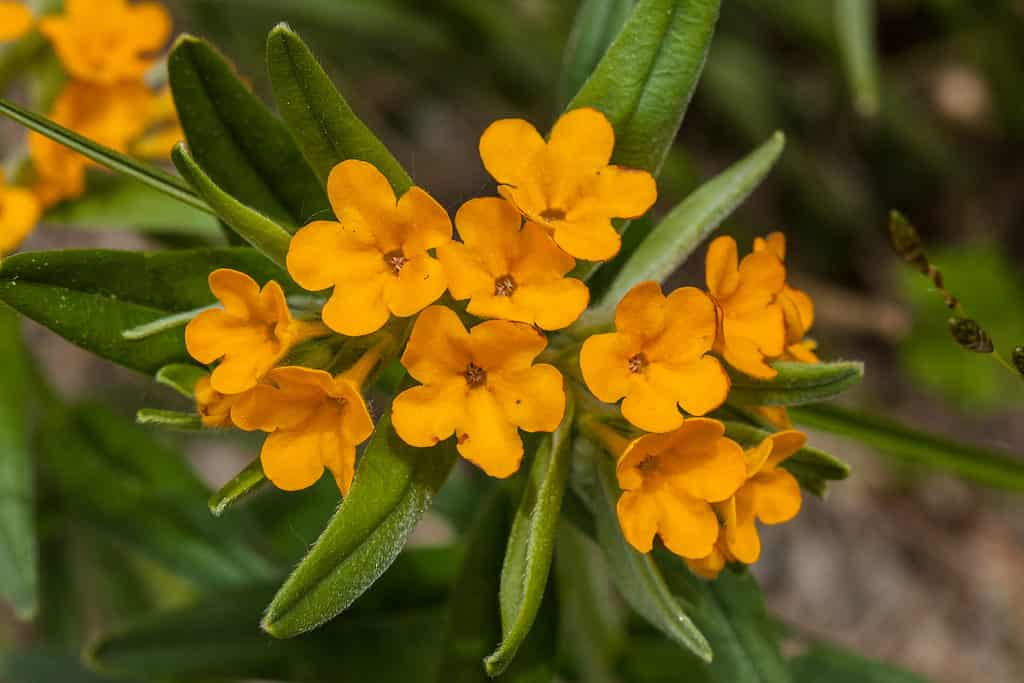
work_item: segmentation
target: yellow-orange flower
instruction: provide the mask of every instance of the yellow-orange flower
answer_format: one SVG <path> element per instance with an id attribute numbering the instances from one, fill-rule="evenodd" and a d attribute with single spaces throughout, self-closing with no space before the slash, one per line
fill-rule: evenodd
<path id="1" fill-rule="evenodd" d="M 31 232 L 38 221 L 41 209 L 38 201 L 34 195 L 29 191 L 20 187 L 7 185 L 2 169 L 0 169 L 0 255 L 6 254 L 14 250 Z"/>
<path id="2" fill-rule="evenodd" d="M 651 551 L 655 534 L 659 535 L 668 549 L 683 558 L 702 558 L 709 555 L 719 535 L 720 524 L 710 503 L 728 499 L 744 481 L 744 461 L 741 446 L 724 436 L 724 426 L 719 421 L 703 418 L 686 420 L 678 430 L 664 434 L 649 434 L 631 441 L 619 458 L 616 470 L 619 485 L 623 492 L 617 504 L 617 515 L 625 538 L 634 548 L 643 553 Z"/>
<path id="3" fill-rule="evenodd" d="M 501 198 L 478 198 L 466 202 L 456 214 L 455 223 L 462 242 L 451 242 L 438 248 L 437 255 L 445 270 L 449 291 L 456 300 L 470 299 L 467 312 L 480 317 L 503 319 L 534 324 L 546 330 L 556 330 L 566 327 L 576 320 L 586 307 L 590 293 L 581 280 L 563 277 L 575 266 L 575 260 L 556 245 L 541 227 L 531 222 L 521 227 L 521 214 L 510 204 Z"/>
<path id="4" fill-rule="evenodd" d="M 547 364 L 533 364 L 534 358 L 547 346 L 544 336 L 530 325 L 500 320 L 485 321 L 467 332 L 455 312 L 440 306 L 431 306 L 421 313 L 415 324 L 401 362 L 411 376 L 423 384 L 404 391 L 395 398 L 392 409 L 392 423 L 399 436 L 408 444 L 419 447 L 432 446 L 456 434 L 458 452 L 491 476 L 505 478 L 518 470 L 523 453 L 523 445 L 517 430 L 550 432 L 562 421 L 566 399 L 563 378 L 557 369 Z"/>
<path id="5" fill-rule="evenodd" d="M 646 171 L 609 165 L 615 143 L 614 130 L 605 116 L 594 108 L 581 108 L 565 113 L 554 125 L 547 142 L 529 122 L 521 119 L 502 119 L 491 124 L 481 136 L 479 150 L 484 166 L 499 184 L 499 192 L 516 206 L 524 216 L 551 231 L 555 242 L 575 258 L 598 261 L 610 259 L 619 251 L 621 239 L 611 222 L 612 218 L 635 218 L 645 213 L 656 201 L 657 193 L 654 177 Z"/>
<path id="6" fill-rule="evenodd" d="M 317 482 L 326 468 L 331 471 L 342 494 L 347 494 L 353 479 L 355 468 L 355 447 L 372 435 L 374 424 L 359 390 L 360 379 L 351 377 L 346 372 L 334 377 L 325 371 L 295 366 L 274 368 L 267 376 L 267 383 L 257 385 L 233 408 L 232 417 L 237 426 L 246 430 L 261 430 L 269 433 L 261 450 L 261 464 L 268 479 L 280 489 L 291 491 L 307 488 Z"/>
<path id="7" fill-rule="evenodd" d="M 186 346 L 190 354 L 201 363 L 209 364 L 222 359 L 211 375 L 212 388 L 223 394 L 236 394 L 250 389 L 282 359 L 292 346 L 302 340 L 327 333 L 325 328 L 317 322 L 297 321 L 293 319 L 280 284 L 271 280 L 262 289 L 249 275 L 229 269 L 218 269 L 209 275 L 209 287 L 224 308 L 202 312 L 188 324 L 185 333 Z"/>
<path id="8" fill-rule="evenodd" d="M 15 40 L 28 32 L 33 23 L 33 17 L 31 12 L 22 2 L 10 1 L 0 1 L 0 42 Z"/>
<path id="9" fill-rule="evenodd" d="M 814 306 L 810 297 L 804 291 L 793 288 L 787 282 L 776 298 L 784 315 L 786 343 L 784 357 L 806 363 L 818 363 L 819 359 L 814 352 L 816 346 L 813 341 L 803 339 L 814 321 Z M 755 238 L 753 251 L 773 253 L 784 265 L 786 249 L 786 242 L 784 234 L 780 232 L 772 232 L 764 238 Z"/>
<path id="10" fill-rule="evenodd" d="M 328 178 L 327 191 L 337 221 L 316 221 L 299 230 L 292 239 L 287 258 L 288 270 L 298 284 L 313 292 L 334 286 L 333 292 L 322 313 L 323 320 L 332 329 L 344 335 L 355 336 L 369 334 L 381 328 L 392 314 L 402 318 L 414 315 L 442 295 L 447 284 L 442 265 L 427 252 L 451 241 L 452 225 L 447 213 L 432 197 L 419 187 L 412 187 L 397 201 L 388 180 L 371 164 L 357 160 L 347 160 L 334 167 Z"/>
<path id="11" fill-rule="evenodd" d="M 231 412 L 234 407 L 245 394 L 222 394 L 213 388 L 209 376 L 204 376 L 197 381 L 194 390 L 194 397 L 196 401 L 196 408 L 204 426 L 214 428 L 232 426 Z"/>
<path id="12" fill-rule="evenodd" d="M 133 5 L 125 0 L 65 0 L 63 14 L 43 17 L 39 22 L 40 31 L 49 39 L 66 70 L 74 79 L 108 85 L 126 81 L 140 82 L 154 62 L 154 53 L 165 45 L 171 33 L 171 21 L 167 9 L 155 2 L 141 2 Z"/>
<path id="13" fill-rule="evenodd" d="M 653 432 L 667 432 L 677 428 L 684 422 L 677 406 L 692 414 L 703 415 L 721 405 L 727 396 L 730 384 L 728 377 L 718 360 L 706 354 L 711 351 L 716 332 L 716 313 L 714 304 L 703 292 L 691 287 L 679 288 L 665 298 L 658 283 L 651 281 L 638 284 L 625 295 L 617 307 L 615 319 L 616 332 L 591 336 L 583 344 L 580 354 L 580 364 L 586 385 L 598 399 L 610 403 L 625 397 L 622 403 L 622 415 L 640 429 Z"/>
<path id="14" fill-rule="evenodd" d="M 746 480 L 730 498 L 716 505 L 724 527 L 723 534 L 728 557 L 747 564 L 756 562 L 760 554 L 761 546 L 755 520 L 771 525 L 783 523 L 795 517 L 801 506 L 801 492 L 796 479 L 779 465 L 806 444 L 806 436 L 798 431 L 790 430 L 773 434 L 762 441 L 757 447 L 747 450 L 744 454 L 746 465 Z"/>
<path id="15" fill-rule="evenodd" d="M 738 264 L 737 247 L 734 238 L 725 236 L 714 239 L 708 250 L 706 260 L 706 280 L 708 289 L 719 308 L 719 331 L 714 347 L 730 365 L 751 376 L 766 379 L 774 377 L 778 372 L 766 363 L 765 358 L 779 357 L 784 350 L 785 336 L 782 310 L 776 300 L 785 283 L 785 270 L 781 262 L 772 254 L 763 251 L 749 254 Z"/>

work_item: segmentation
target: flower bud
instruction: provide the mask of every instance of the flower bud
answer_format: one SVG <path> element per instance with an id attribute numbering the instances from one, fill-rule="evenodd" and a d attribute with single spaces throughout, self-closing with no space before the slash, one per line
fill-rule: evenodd
<path id="1" fill-rule="evenodd" d="M 899 256 L 906 262 L 915 267 L 923 274 L 927 275 L 929 271 L 929 264 L 924 252 L 920 237 L 915 227 L 909 223 L 903 215 L 896 211 L 892 211 L 890 215 L 889 231 L 890 243 Z"/>
<path id="2" fill-rule="evenodd" d="M 950 331 L 953 337 L 959 345 L 968 350 L 978 353 L 991 353 L 994 349 L 994 345 L 986 332 L 975 320 L 967 318 L 950 318 L 949 323 Z"/>

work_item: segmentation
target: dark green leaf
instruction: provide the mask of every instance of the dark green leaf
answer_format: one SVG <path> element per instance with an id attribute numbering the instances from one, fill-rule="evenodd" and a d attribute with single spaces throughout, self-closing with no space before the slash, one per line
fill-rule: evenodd
<path id="1" fill-rule="evenodd" d="M 550 436 L 543 437 L 537 451 L 508 536 L 507 548 L 501 572 L 500 595 L 502 638 L 499 647 L 485 659 L 486 672 L 494 678 L 502 674 L 512 661 L 518 649 L 529 633 L 537 614 L 547 586 L 560 515 L 561 505 L 571 461 L 574 414 L 573 395 L 569 394 L 562 425 Z"/>
<path id="2" fill-rule="evenodd" d="M 206 369 L 190 364 L 172 364 L 163 367 L 158 370 L 154 378 L 156 382 L 172 388 L 186 398 L 193 399 L 195 387 L 199 380 L 209 374 Z"/>
<path id="3" fill-rule="evenodd" d="M 386 414 L 380 421 L 362 457 L 350 491 L 316 543 L 281 588 L 267 609 L 262 625 L 267 632 L 278 638 L 292 637 L 316 627 L 341 613 L 381 575 L 399 554 L 414 526 L 428 508 L 433 495 L 441 486 L 457 458 L 451 440 L 429 449 L 418 449 L 406 445 L 393 431 Z"/>
<path id="4" fill-rule="evenodd" d="M 634 5 L 634 0 L 583 0 L 580 4 L 568 39 L 563 57 L 561 78 L 559 84 L 559 105 L 564 106 L 583 85 L 607 50 L 612 41 L 618 34 Z"/>
<path id="5" fill-rule="evenodd" d="M 605 113 L 614 126 L 616 134 L 615 163 L 658 173 L 679 128 L 700 76 L 718 17 L 721 0 L 640 0 L 620 32 L 590 77 L 570 103 L 568 108 L 595 107 Z"/>
<path id="6" fill-rule="evenodd" d="M 315 175 L 303 157 L 288 129 L 266 107 L 237 76 L 232 66 L 209 44 L 191 35 L 181 35 L 168 56 L 168 76 L 179 118 L 193 157 L 215 183 L 232 197 L 287 227 L 302 226 L 312 217 L 329 210 L 327 199 Z"/>
<path id="7" fill-rule="evenodd" d="M 831 405 L 816 405 L 791 409 L 791 418 L 798 424 L 830 432 L 859 441 L 873 447 L 881 455 L 926 466 L 932 469 L 943 471 L 989 486 L 1016 491 L 1024 491 L 1024 461 L 1009 453 L 956 442 L 930 433 L 909 428 L 888 418 L 870 415 Z"/>
<path id="8" fill-rule="evenodd" d="M 411 178 L 384 145 L 357 116 L 333 84 L 306 45 L 286 24 L 280 24 L 269 33 L 267 47 L 267 63 L 278 107 L 308 161 L 324 184 L 333 166 L 347 159 L 358 159 L 373 164 L 387 177 L 397 194 L 403 194 L 412 184 Z"/>
<path id="9" fill-rule="evenodd" d="M 179 172 L 187 179 L 222 220 L 250 244 L 280 266 L 285 267 L 290 235 L 284 228 L 262 214 L 237 200 L 213 182 L 188 154 L 183 144 L 179 143 L 172 151 L 171 158 Z"/>
<path id="10" fill-rule="evenodd" d="M 624 295 L 635 285 L 645 280 L 664 281 L 692 255 L 700 245 L 750 194 L 765 178 L 781 154 L 785 144 L 783 133 L 777 133 L 764 144 L 692 193 L 665 217 L 630 256 L 598 304 L 588 311 L 580 325 L 591 326 L 612 321 L 615 307 Z"/>
<path id="11" fill-rule="evenodd" d="M 737 372 L 731 372 L 732 385 L 728 398 L 741 404 L 759 406 L 791 406 L 817 402 L 834 398 L 862 380 L 864 371 L 864 363 L 851 361 L 808 363 L 778 361 L 771 364 L 778 372 L 777 377 L 767 380 L 759 380 Z"/>
<path id="12" fill-rule="evenodd" d="M 24 109 L 0 97 L 0 114 L 8 117 L 22 125 L 78 152 L 95 162 L 118 173 L 135 179 L 181 202 L 203 211 L 213 213 L 209 206 L 178 178 L 96 143 L 53 122 L 47 118 Z"/>
<path id="13" fill-rule="evenodd" d="M 573 470 L 572 486 L 588 505 L 596 521 L 598 543 L 604 552 L 618 589 L 630 606 L 653 626 L 682 646 L 704 660 L 710 660 L 712 655 L 711 647 L 680 604 L 674 598 L 652 556 L 639 553 L 629 545 L 621 532 L 616 512 L 616 502 L 620 494 L 611 458 L 585 439 L 577 438 L 575 454 L 583 466 Z"/>
<path id="14" fill-rule="evenodd" d="M 32 380 L 28 372 L 29 358 L 22 342 L 19 320 L 16 314 L 5 306 L 0 306 L 0 419 L 0 481 L 3 487 L 0 497 L 0 597 L 11 604 L 19 618 L 30 619 L 35 615 L 38 605 L 38 545 L 35 526 L 32 460 L 29 455 L 28 416 L 27 405 L 33 393 Z"/>
<path id="15" fill-rule="evenodd" d="M 876 13 L 875 0 L 834 0 L 835 26 L 841 58 L 857 112 L 866 117 L 876 116 L 880 106 L 879 71 L 875 33 Z"/>
<path id="16" fill-rule="evenodd" d="M 122 331 L 163 318 L 172 313 L 191 310 L 215 302 L 207 283 L 209 273 L 223 266 L 249 273 L 260 283 L 276 278 L 288 292 L 300 291 L 283 271 L 254 250 L 246 248 L 211 248 L 148 253 L 100 250 L 71 250 L 55 252 L 25 252 L 5 258 L 0 265 L 0 300 L 72 342 L 104 358 L 151 375 L 165 365 L 188 360 L 183 338 L 183 328 L 172 329 L 138 341 L 130 341 L 122 338 Z"/>
<path id="17" fill-rule="evenodd" d="M 228 508 L 247 495 L 257 490 L 268 482 L 263 470 L 260 459 L 256 458 L 233 478 L 212 495 L 207 503 L 212 514 L 219 517 Z"/>
<path id="18" fill-rule="evenodd" d="M 789 665 L 795 683 L 817 683 L 822 680 L 831 683 L 927 683 L 925 679 L 881 662 L 873 661 L 824 643 L 814 643 L 808 651 L 790 660 Z"/>

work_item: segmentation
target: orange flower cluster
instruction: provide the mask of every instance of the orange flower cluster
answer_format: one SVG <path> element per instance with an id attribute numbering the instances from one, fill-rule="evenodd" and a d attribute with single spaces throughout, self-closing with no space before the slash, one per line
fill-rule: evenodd
<path id="1" fill-rule="evenodd" d="M 50 43 L 69 78 L 50 107 L 48 117 L 55 122 L 119 152 L 131 152 L 142 156 L 165 157 L 173 143 L 183 138 L 168 90 L 155 94 L 144 80 L 157 61 L 157 53 L 168 40 L 171 29 L 170 17 L 164 7 L 151 1 L 131 4 L 126 0 L 65 0 L 63 14 L 41 16 L 37 21 L 23 4 L 0 1 L 0 42 L 19 38 L 35 26 Z M 34 177 L 24 188 L 0 185 L 0 255 L 12 251 L 30 233 L 44 208 L 81 194 L 85 188 L 85 174 L 90 162 L 78 153 L 37 133 L 29 134 L 29 151 Z"/>

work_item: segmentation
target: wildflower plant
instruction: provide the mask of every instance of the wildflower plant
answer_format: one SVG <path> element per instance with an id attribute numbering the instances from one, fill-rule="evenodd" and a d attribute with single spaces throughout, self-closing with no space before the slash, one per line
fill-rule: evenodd
<path id="1" fill-rule="evenodd" d="M 266 652 L 274 664 L 191 670 L 195 675 L 341 681 L 323 661 L 335 649 L 360 662 L 360 634 L 346 625 L 399 599 L 422 609 L 410 628 L 385 635 L 389 655 L 425 639 L 403 679 L 378 673 L 354 680 L 553 680 L 557 668 L 555 626 L 573 600 L 600 601 L 582 580 L 594 562 L 580 546 L 595 540 L 624 603 L 675 646 L 673 654 L 713 681 L 792 680 L 748 566 L 773 542 L 770 529 L 798 515 L 804 495 L 820 496 L 849 469 L 788 425 L 842 419 L 840 412 L 787 413 L 787 408 L 829 400 L 861 380 L 861 363 L 818 359 L 812 339 L 813 301 L 787 278 L 785 237 L 776 231 L 742 247 L 730 236 L 709 237 L 768 174 L 785 147 L 779 132 L 666 212 L 642 241 L 622 241 L 633 221 L 655 211 L 657 177 L 699 78 L 720 8 L 715 0 L 640 0 L 549 128 L 509 117 L 480 130 L 479 155 L 495 186 L 450 212 L 430 195 L 431 178 L 413 178 L 346 103 L 304 42 L 285 24 L 268 37 L 267 62 L 279 116 L 252 94 L 225 57 L 201 39 L 180 35 L 167 57 L 169 87 L 185 139 L 170 154 L 180 178 L 128 157 L 142 101 L 166 124 L 168 104 L 137 88 L 168 28 L 158 5 L 118 2 L 94 35 L 80 29 L 91 3 L 67 0 L 65 15 L 38 20 L 72 79 L 64 95 L 89 80 L 133 115 L 103 106 L 99 122 L 58 99 L 48 119 L 3 100 L 0 111 L 27 126 L 50 150 L 32 155 L 42 179 L 51 153 L 65 171 L 88 160 L 217 219 L 241 246 L 147 252 L 82 250 L 14 254 L 0 265 L 0 300 L 77 345 L 172 387 L 191 399 L 185 410 L 140 410 L 139 421 L 151 426 L 255 433 L 263 441 L 252 463 L 209 499 L 216 521 L 195 522 L 208 554 L 194 553 L 202 593 L 216 596 L 225 613 L 177 612 L 184 625 L 210 618 L 300 644 Z M 326 473 L 329 500 L 340 503 L 302 558 L 257 552 L 238 530 L 264 497 L 292 502 Z M 103 636 L 89 647 L 97 667 L 131 673 L 131 643 L 159 637 L 165 626 L 156 620 Z M 407 549 L 410 534 L 433 505 L 463 531 L 457 548 Z M 10 249 L 35 219 L 18 184 L 0 186 L 0 215 Z M 705 261 L 705 280 L 666 291 L 663 280 L 692 258 Z M 171 476 L 146 474 L 138 505 L 178 485 Z M 55 408 L 54 434 L 95 418 Z M 576 657 L 600 660 L 608 654 L 571 642 Z M 30 615 L 36 597 L 28 589 L 13 596 Z M 281 529 L 302 516 L 294 508 L 271 521 Z M 461 515 L 451 510 L 459 487 L 469 503 Z M 179 551 L 176 545 L 155 554 L 162 562 Z M 80 193 L 77 176 L 60 182 Z"/>

